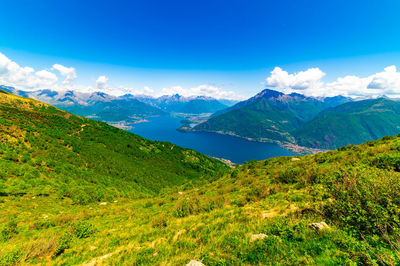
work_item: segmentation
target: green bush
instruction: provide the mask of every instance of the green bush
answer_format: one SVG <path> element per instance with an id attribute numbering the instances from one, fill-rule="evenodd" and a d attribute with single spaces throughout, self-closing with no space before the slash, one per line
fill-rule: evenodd
<path id="1" fill-rule="evenodd" d="M 11 265 L 17 265 L 20 260 L 22 256 L 22 252 L 20 250 L 16 250 L 11 252 L 10 252 L 0 257 L 0 265 L 8 266 Z"/>
<path id="2" fill-rule="evenodd" d="M 383 154 L 379 155 L 375 158 L 374 159 L 372 163 L 377 167 L 383 169 L 392 169 L 396 171 L 400 171 L 400 154 L 396 153 L 397 154 Z"/>
<path id="3" fill-rule="evenodd" d="M 2 241 L 6 241 L 8 240 L 18 233 L 17 227 L 17 223 L 15 219 L 16 218 L 11 218 L 1 231 L 0 233 Z"/>
<path id="4" fill-rule="evenodd" d="M 299 172 L 300 172 L 298 168 L 290 167 L 288 167 L 283 170 L 283 171 L 279 173 L 276 177 L 278 181 L 287 184 L 291 184 L 296 182 L 297 181 L 297 177 L 300 176 Z"/>
<path id="5" fill-rule="evenodd" d="M 92 224 L 84 221 L 81 221 L 74 223 L 72 226 L 74 236 L 78 238 L 87 238 L 94 234 L 96 230 Z"/>
<path id="6" fill-rule="evenodd" d="M 58 256 L 64 252 L 67 249 L 71 246 L 72 238 L 73 237 L 69 234 L 71 233 L 65 232 L 58 241 L 57 246 L 56 253 L 53 255 Z"/>

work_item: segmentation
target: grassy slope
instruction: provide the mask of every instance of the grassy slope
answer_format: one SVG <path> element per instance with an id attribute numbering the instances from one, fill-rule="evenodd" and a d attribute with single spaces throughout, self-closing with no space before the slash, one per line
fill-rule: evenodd
<path id="1" fill-rule="evenodd" d="M 55 194 L 44 195 L 30 194 L 1 196 L 0 201 L 1 245 L 0 262 L 4 264 L 19 263 L 50 263 L 67 265 L 93 262 L 109 264 L 149 265 L 156 264 L 183 265 L 191 259 L 197 259 L 207 265 L 270 264 L 312 264 L 323 265 L 332 264 L 394 264 L 399 262 L 398 244 L 400 224 L 400 137 L 388 137 L 377 141 L 293 160 L 289 157 L 281 157 L 258 162 L 254 161 L 226 172 L 224 176 L 211 183 L 193 187 L 181 186 L 181 193 L 166 192 L 152 198 L 130 199 L 122 195 L 113 198 L 106 205 L 97 203 L 74 204 L 69 197 L 60 198 Z M 326 221 L 331 228 L 318 233 L 308 227 L 309 223 Z M 251 235 L 261 233 L 268 235 L 263 239 L 251 241 Z M 17 169 L 25 167 L 27 163 L 19 162 Z M 17 177 L 5 175 L 8 180 Z"/>
<path id="2" fill-rule="evenodd" d="M 338 106 L 338 107 L 329 109 L 321 113 L 313 119 L 293 132 L 292 133 L 296 138 L 298 145 L 305 146 L 316 148 L 329 149 L 336 148 L 350 144 L 358 144 L 370 140 L 375 140 L 387 135 L 393 135 L 399 133 L 400 117 L 400 103 L 385 99 L 377 99 L 375 100 L 368 100 L 349 103 Z"/>
<path id="3" fill-rule="evenodd" d="M 107 124 L 72 115 L 31 99 L 22 98 L 5 93 L 0 93 L 0 176 L 0 194 L 6 195 L 33 194 L 51 194 L 56 193 L 60 197 L 71 197 L 73 201 L 82 203 L 111 198 L 117 196 L 123 196 L 134 198 L 145 195 L 153 195 L 168 187 L 179 185 L 191 181 L 197 183 L 201 183 L 210 178 L 214 178 L 216 171 L 224 168 L 221 163 L 191 150 L 184 149 L 169 143 L 150 141 L 128 132 L 107 125 Z"/>

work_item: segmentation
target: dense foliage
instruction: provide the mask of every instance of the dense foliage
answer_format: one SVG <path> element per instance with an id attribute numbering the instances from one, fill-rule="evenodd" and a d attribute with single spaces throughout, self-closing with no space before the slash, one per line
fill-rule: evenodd
<path id="1" fill-rule="evenodd" d="M 304 146 L 327 149 L 332 149 L 344 146 L 350 144 L 359 144 L 371 140 L 375 140 L 384 136 L 398 134 L 400 131 L 399 127 L 400 121 L 400 103 L 386 99 L 381 98 L 348 103 L 332 108 L 326 110 L 317 115 L 315 118 L 303 125 L 292 133 L 296 138 L 298 144 Z"/>

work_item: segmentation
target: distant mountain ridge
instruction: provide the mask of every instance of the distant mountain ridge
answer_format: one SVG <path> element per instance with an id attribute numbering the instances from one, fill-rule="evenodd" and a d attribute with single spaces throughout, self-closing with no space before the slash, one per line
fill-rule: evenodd
<path id="1" fill-rule="evenodd" d="M 153 97 L 146 96 L 124 95 L 123 97 L 135 98 L 136 99 L 150 105 L 155 106 L 166 112 L 173 113 L 190 113 L 194 114 L 207 113 L 213 113 L 228 107 L 228 105 L 221 103 L 221 101 L 211 97 L 203 96 L 199 96 L 185 97 L 178 94 L 172 95 L 165 95 L 157 98 Z"/>
<path id="2" fill-rule="evenodd" d="M 60 91 L 45 90 L 31 91 L 26 91 L 18 90 L 12 87 L 4 86 L 0 86 L 0 88 L 11 93 L 19 96 L 32 98 L 55 106 L 61 109 L 78 115 L 114 123 L 120 123 L 129 124 L 137 122 L 150 117 L 166 115 L 170 113 L 200 114 L 207 113 L 211 114 L 228 106 L 213 98 L 204 96 L 184 97 L 177 94 L 171 96 L 167 95 L 156 98 L 151 96 L 126 94 L 121 96 L 114 96 L 102 92 L 84 93 L 70 90 Z M 226 103 L 232 102 L 226 99 Z"/>

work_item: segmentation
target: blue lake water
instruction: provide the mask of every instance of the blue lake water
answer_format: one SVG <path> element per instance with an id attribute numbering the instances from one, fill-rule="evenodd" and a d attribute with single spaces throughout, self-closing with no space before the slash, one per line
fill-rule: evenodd
<path id="1" fill-rule="evenodd" d="M 128 130 L 141 136 L 152 140 L 167 141 L 183 147 L 192 149 L 211 156 L 227 159 L 235 163 L 243 163 L 252 159 L 261 160 L 273 157 L 280 156 L 294 155 L 294 153 L 275 144 L 255 142 L 235 137 L 213 133 L 201 132 L 180 132 L 175 130 L 181 126 L 181 118 L 167 117 L 157 117 L 151 119 L 147 122 L 135 124 L 133 129 Z"/>

